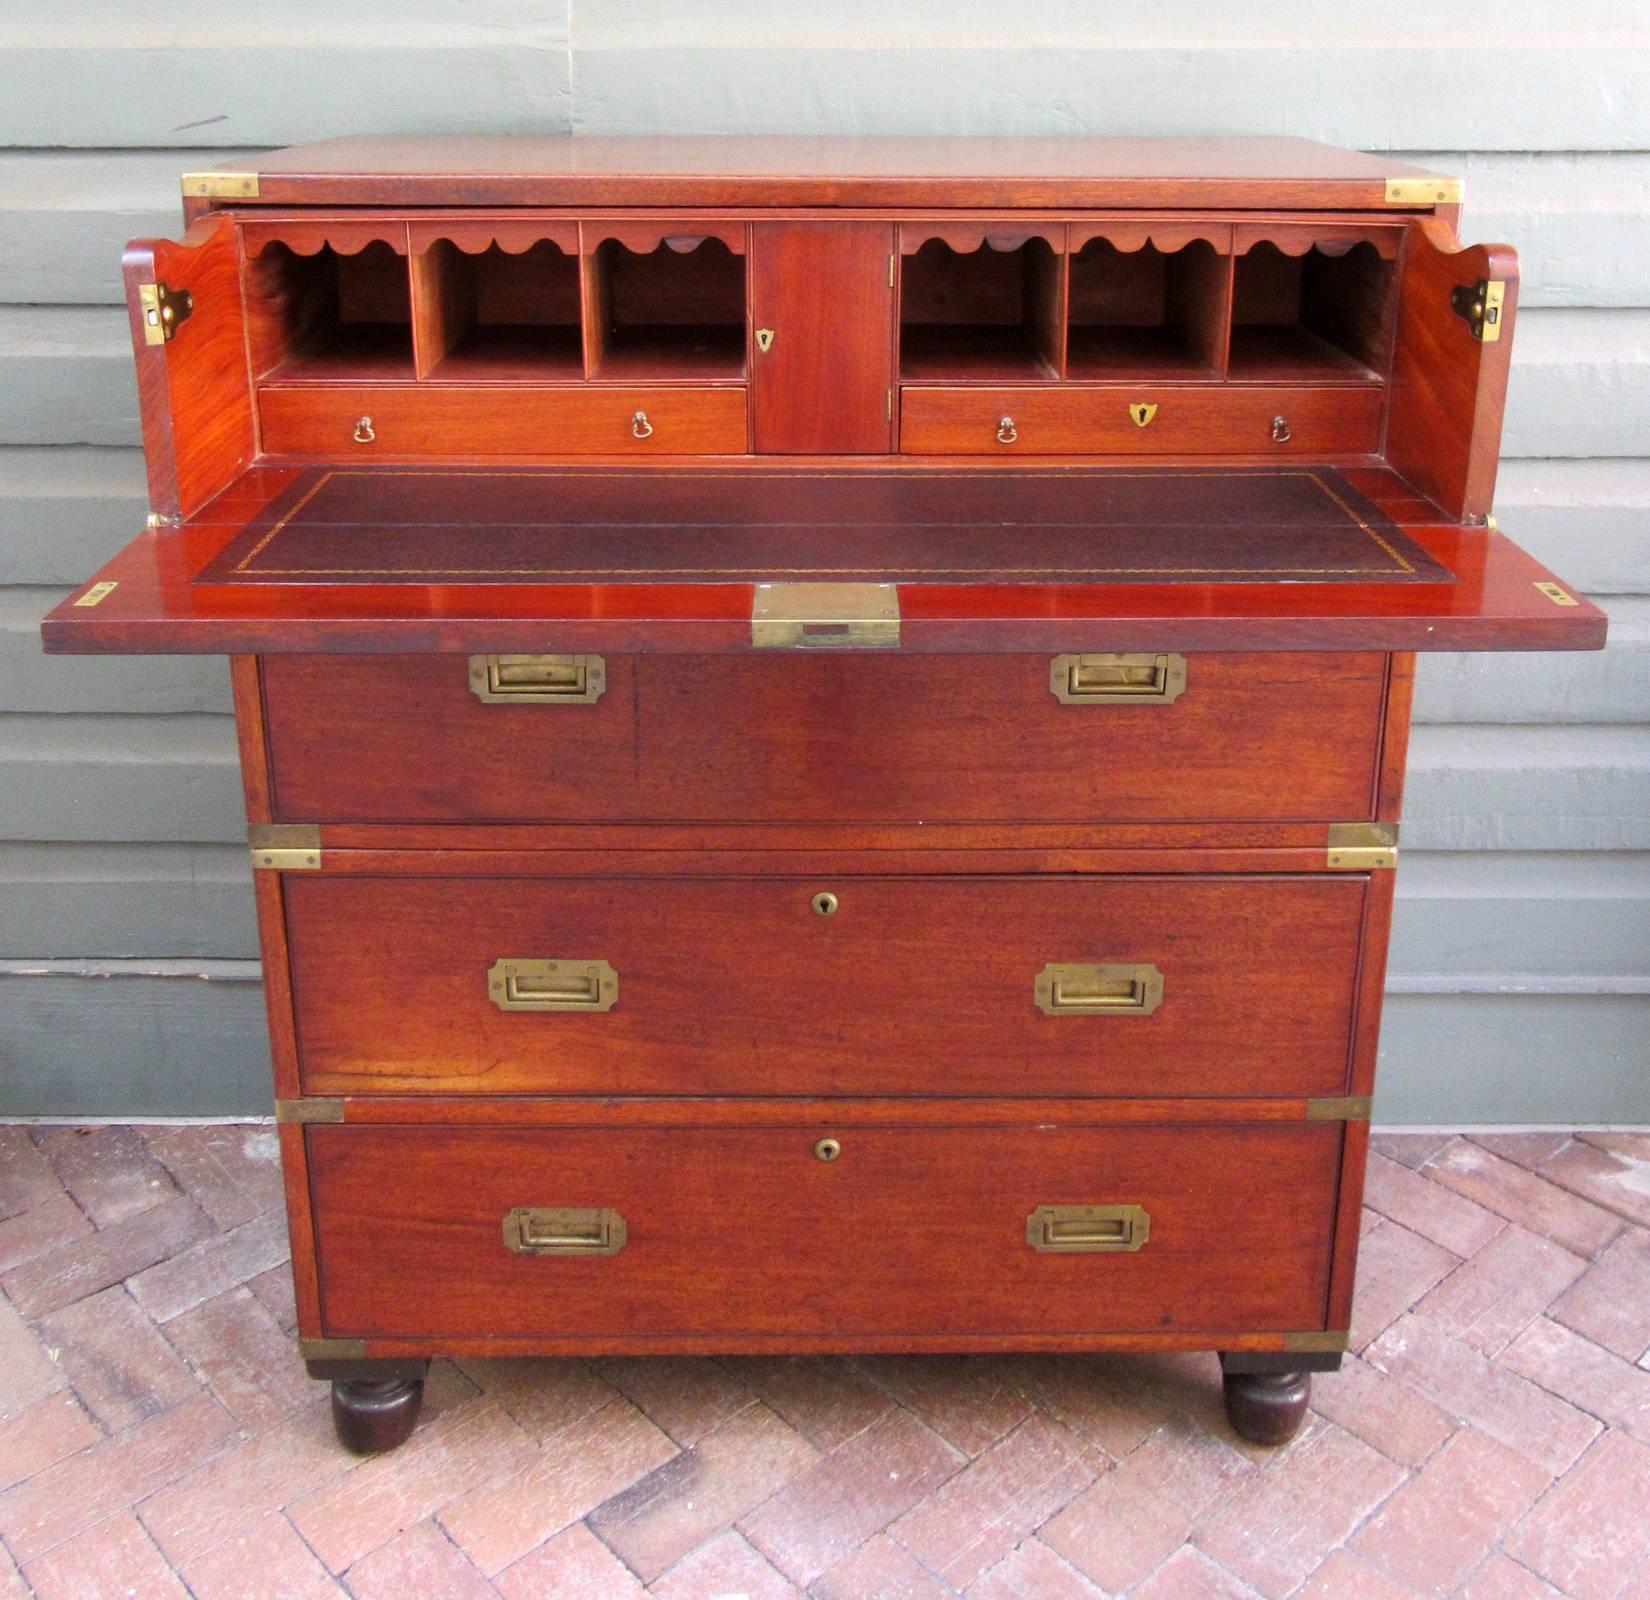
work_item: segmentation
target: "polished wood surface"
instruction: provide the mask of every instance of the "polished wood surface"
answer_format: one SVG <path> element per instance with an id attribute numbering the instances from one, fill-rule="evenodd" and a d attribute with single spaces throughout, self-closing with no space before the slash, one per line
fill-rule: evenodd
<path id="1" fill-rule="evenodd" d="M 794 880 L 682 877 L 637 887 L 623 880 L 289 878 L 284 895 L 303 1093 L 694 1094 L 1340 1095 L 1346 1088 L 1354 980 L 1366 890 L 1361 876 L 1065 879 L 866 879 L 828 873 Z M 618 972 L 618 1003 L 594 1014 L 499 1010 L 486 973 L 502 959 L 605 961 Z M 1149 1014 L 1046 1016 L 1035 1003 L 1034 984 L 1048 963 L 1152 964 L 1163 976 L 1162 1002 Z M 822 916 L 811 902 L 823 891 L 837 896 L 838 909 Z"/>
<path id="2" fill-rule="evenodd" d="M 900 398 L 900 441 L 902 452 L 977 455 L 996 449 L 1004 457 L 1096 453 L 1182 457 L 1271 451 L 1277 458 L 1342 459 L 1373 455 L 1379 447 L 1382 400 L 1379 390 L 1358 388 L 1239 388 L 1219 390 L 1146 380 L 1124 387 L 1006 388 L 903 387 Z M 1144 404 L 1157 408 L 1147 425 L 1140 425 L 1129 408 Z"/>
<path id="3" fill-rule="evenodd" d="M 153 522 L 43 626 L 49 650 L 230 651 L 246 793 L 300 1326 L 313 1376 L 332 1380 L 339 1437 L 361 1450 L 404 1438 L 432 1355 L 1217 1349 L 1231 1423 L 1253 1441 L 1277 1443 L 1305 1414 L 1308 1372 L 1335 1368 L 1350 1321 L 1393 883 L 1388 856 L 1348 857 L 1345 830 L 1385 848 L 1398 825 L 1416 650 L 1597 648 L 1605 618 L 1492 527 L 1489 513 L 1517 290 L 1510 248 L 1460 245 L 1454 187 L 1396 162 L 1292 140 L 480 139 L 355 139 L 246 159 L 256 196 L 187 202 L 191 233 L 128 253 Z M 888 584 L 899 608 L 898 642 L 772 650 L 752 624 L 761 584 Z M 1168 703 L 1066 705 L 1049 692 L 1056 655 L 1179 652 L 1186 689 Z M 471 693 L 469 655 L 600 655 L 604 690 L 586 703 L 490 705 Z M 609 1010 L 507 1008 L 489 970 L 500 960 L 609 963 Z M 1151 1231 L 1140 1251 L 1045 1253 L 1027 1241 L 1035 1206 L 1140 1205 Z M 624 1248 L 605 1256 L 513 1252 L 513 1207 L 617 1208 Z M 1114 1001 L 1162 993 L 1156 1006 L 1055 1016 L 1037 982 L 1052 965 L 1107 966 Z M 134 291 L 156 276 L 195 294 L 194 314 L 165 346 L 146 345 Z M 1486 276 L 1508 286 L 1499 340 L 1479 341 L 1451 306 Z M 303 845 L 280 867 L 261 829 L 286 825 Z"/>
<path id="4" fill-rule="evenodd" d="M 809 222 L 755 225 L 751 238 L 752 448 L 771 454 L 866 453 L 888 449 L 892 433 L 894 238 L 892 228 L 879 223 Z M 759 348 L 760 329 L 770 333 L 773 341 L 766 352 Z"/>
<path id="5" fill-rule="evenodd" d="M 335 139 L 243 159 L 235 169 L 259 174 L 261 201 L 271 204 L 435 204 L 786 205 L 1036 206 L 1049 204 L 1195 206 L 1381 206 L 1387 177 L 1423 175 L 1411 164 L 1291 137 L 1183 138 L 1076 136 L 1007 138 L 740 136 L 599 137 L 475 135 L 432 138 L 358 137 Z"/>
<path id="6" fill-rule="evenodd" d="M 1111 822 L 1371 817 L 1386 681 L 1384 656 L 1313 653 L 1198 655 L 1186 662 L 1186 691 L 1170 703 L 1062 705 L 1051 692 L 1049 655 L 901 657 L 862 652 L 825 657 L 796 654 L 605 657 L 606 691 L 594 704 L 483 704 L 471 691 L 466 656 L 295 655 L 264 660 L 263 691 L 276 817 L 291 821 L 482 821 L 735 822 L 1049 821 L 1105 815 Z"/>
<path id="7" fill-rule="evenodd" d="M 747 1333 L 924 1335 L 1196 1329 L 1268 1330 L 1306 1327 L 1321 1318 L 1329 1244 L 1323 1221 L 1335 1181 L 1341 1130 L 1332 1125 L 1141 1128 L 1111 1133 L 1032 1124 L 984 1132 L 945 1127 L 942 1117 L 929 1129 L 860 1129 L 843 1136 L 838 1160 L 817 1160 L 814 1129 L 520 1131 L 309 1128 L 308 1154 L 326 1282 L 322 1321 L 328 1335 L 607 1338 L 634 1330 L 738 1339 Z M 623 1214 L 629 1238 L 619 1254 L 585 1259 L 513 1255 L 501 1244 L 502 1219 L 513 1207 L 609 1207 Z M 1037 1205 L 1054 1203 L 1139 1204 L 1150 1214 L 1150 1239 L 1139 1252 L 1043 1255 L 1027 1246 L 1027 1217 Z"/>

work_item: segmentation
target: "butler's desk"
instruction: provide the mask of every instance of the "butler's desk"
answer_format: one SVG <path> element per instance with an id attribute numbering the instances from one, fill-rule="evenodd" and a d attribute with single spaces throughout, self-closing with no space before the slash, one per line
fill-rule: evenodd
<path id="1" fill-rule="evenodd" d="M 357 1448 L 389 1445 L 413 1425 L 425 1363 L 435 1354 L 1216 1349 L 1234 1424 L 1253 1439 L 1286 1438 L 1347 1340 L 1415 651 L 1598 648 L 1605 619 L 1500 534 L 1489 515 L 1518 283 L 1511 249 L 1459 243 L 1455 181 L 1298 141 L 364 140 L 295 149 L 187 179 L 184 237 L 132 244 L 125 263 L 152 507 L 148 529 L 44 624 L 51 650 L 232 655 L 303 1351 Z"/>

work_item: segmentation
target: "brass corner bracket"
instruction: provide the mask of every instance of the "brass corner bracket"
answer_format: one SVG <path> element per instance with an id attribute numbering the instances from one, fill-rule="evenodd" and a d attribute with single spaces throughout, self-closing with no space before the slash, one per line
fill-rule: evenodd
<path id="1" fill-rule="evenodd" d="M 302 1097 L 290 1099 L 276 1099 L 275 1104 L 275 1121 L 279 1125 L 337 1124 L 344 1122 L 344 1103 L 341 1098 L 323 1097 Z"/>
<path id="2" fill-rule="evenodd" d="M 312 824 L 279 824 L 275 825 L 254 825 L 248 830 L 253 869 L 278 870 L 318 870 L 322 864 L 319 826 Z"/>
<path id="3" fill-rule="evenodd" d="M 1345 1353 L 1350 1347 L 1350 1330 L 1315 1330 L 1285 1333 L 1283 1337 L 1283 1348 L 1286 1353 Z"/>
<path id="4" fill-rule="evenodd" d="M 1394 868 L 1397 863 L 1398 827 L 1396 823 L 1373 822 L 1329 824 L 1327 835 L 1326 868 L 1332 871 L 1364 871 Z"/>
<path id="5" fill-rule="evenodd" d="M 300 1337 L 298 1341 L 300 1358 L 306 1360 L 365 1360 L 365 1341 L 361 1339 L 307 1338 Z"/>
<path id="6" fill-rule="evenodd" d="M 181 179 L 181 194 L 186 198 L 237 199 L 254 199 L 259 197 L 259 177 L 256 172 L 213 170 L 184 174 Z"/>
<path id="7" fill-rule="evenodd" d="M 1389 205 L 1415 207 L 1462 203 L 1464 189 L 1463 179 L 1456 178 L 1428 176 L 1387 177 L 1384 186 L 1384 201 Z"/>

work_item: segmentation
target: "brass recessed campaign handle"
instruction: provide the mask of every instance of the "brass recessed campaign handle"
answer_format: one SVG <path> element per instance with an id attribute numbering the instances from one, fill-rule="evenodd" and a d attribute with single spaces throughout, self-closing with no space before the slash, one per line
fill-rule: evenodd
<path id="1" fill-rule="evenodd" d="M 600 699 L 606 689 L 604 658 L 597 655 L 479 655 L 468 658 L 469 686 L 478 699 L 490 704 L 531 703 L 591 704 Z"/>
<path id="2" fill-rule="evenodd" d="M 620 1212 L 607 1208 L 515 1208 L 510 1210 L 503 1219 L 502 1231 L 505 1247 L 513 1254 L 540 1256 L 612 1256 L 625 1247 L 628 1229 Z"/>
<path id="3" fill-rule="evenodd" d="M 1034 1000 L 1038 1009 L 1048 1016 L 1149 1016 L 1161 1003 L 1164 990 L 1164 974 L 1153 964 L 1048 964 L 1038 974 L 1034 984 Z"/>
<path id="4" fill-rule="evenodd" d="M 1062 704 L 1170 704 L 1186 692 L 1187 664 L 1184 655 L 1164 652 L 1125 654 L 1071 654 L 1054 656 L 1050 669 L 1050 691 Z"/>
<path id="5" fill-rule="evenodd" d="M 497 1008 L 508 1011 L 560 1011 L 607 1012 L 616 1004 L 619 991 L 618 974 L 606 961 L 568 960 L 500 959 L 488 971 L 488 997 Z"/>
<path id="6" fill-rule="evenodd" d="M 1149 1238 L 1150 1216 L 1140 1205 L 1119 1205 L 1045 1205 L 1036 1207 L 1027 1218 L 1026 1237 L 1031 1248 L 1041 1253 L 1119 1253 L 1140 1251 Z"/>

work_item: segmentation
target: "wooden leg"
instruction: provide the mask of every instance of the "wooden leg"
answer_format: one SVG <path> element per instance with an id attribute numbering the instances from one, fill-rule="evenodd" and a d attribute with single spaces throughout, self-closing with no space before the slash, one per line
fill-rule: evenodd
<path id="1" fill-rule="evenodd" d="M 403 1443 L 412 1431 L 421 1406 L 428 1361 L 311 1361 L 306 1364 L 312 1377 L 332 1381 L 332 1416 L 338 1439 L 347 1448 L 358 1454 L 384 1453 Z"/>
<path id="2" fill-rule="evenodd" d="M 1263 1372 L 1227 1372 L 1223 1376 L 1224 1402 L 1229 1422 L 1239 1435 L 1254 1443 L 1273 1446 L 1287 1443 L 1298 1431 L 1304 1418 L 1310 1394 L 1311 1374 L 1305 1371 Z"/>

